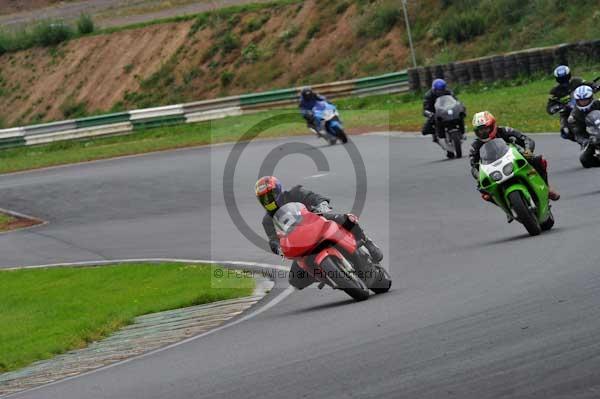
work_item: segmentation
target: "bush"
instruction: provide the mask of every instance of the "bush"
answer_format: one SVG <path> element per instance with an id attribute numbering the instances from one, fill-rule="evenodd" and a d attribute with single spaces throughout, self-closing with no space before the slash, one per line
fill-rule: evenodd
<path id="1" fill-rule="evenodd" d="M 60 107 L 60 109 L 63 114 L 65 118 L 73 118 L 82 117 L 87 114 L 87 106 L 85 102 L 77 102 L 74 98 L 70 96 Z"/>
<path id="2" fill-rule="evenodd" d="M 234 73 L 229 71 L 224 71 L 221 75 L 221 84 L 224 88 L 225 87 L 231 84 L 235 77 Z"/>
<path id="3" fill-rule="evenodd" d="M 468 13 L 454 14 L 450 15 L 439 24 L 435 30 L 436 35 L 446 41 L 453 41 L 459 43 L 473 38 L 485 32 L 486 21 L 483 16 L 476 12 L 466 12 Z"/>
<path id="4" fill-rule="evenodd" d="M 221 53 L 224 55 L 228 54 L 233 51 L 240 47 L 240 39 L 235 35 L 230 32 L 226 32 L 222 38 L 219 43 L 219 48 L 221 49 Z"/>
<path id="5" fill-rule="evenodd" d="M 268 22 L 270 18 L 270 14 L 263 14 L 263 15 L 252 18 L 246 25 L 243 30 L 246 33 L 248 33 L 256 31 L 262 28 L 262 26 Z"/>
<path id="6" fill-rule="evenodd" d="M 256 62 L 260 57 L 260 53 L 258 47 L 253 43 L 252 43 L 242 50 L 242 56 L 245 62 L 252 63 Z"/>
<path id="7" fill-rule="evenodd" d="M 74 36 L 73 30 L 67 25 L 61 22 L 51 23 L 53 22 L 44 22 L 37 24 L 33 31 L 33 42 L 37 45 L 44 47 L 57 45 L 68 40 Z"/>
<path id="8" fill-rule="evenodd" d="M 358 33 L 359 36 L 370 38 L 378 38 L 389 32 L 400 20 L 402 15 L 398 5 L 390 4 L 386 4 L 376 8 L 369 13 L 367 13 L 359 24 Z"/>
<path id="9" fill-rule="evenodd" d="M 286 30 L 282 32 L 279 36 L 280 41 L 284 43 L 287 47 L 290 45 L 293 38 L 297 36 L 299 32 L 299 28 L 296 26 L 292 26 L 291 28 Z"/>
<path id="10" fill-rule="evenodd" d="M 195 20 L 188 33 L 188 37 L 193 35 L 200 30 L 203 30 L 207 25 L 211 16 L 207 13 L 202 13 L 197 16 Z"/>
<path id="11" fill-rule="evenodd" d="M 310 40 L 311 39 L 317 35 L 320 31 L 321 29 L 321 25 L 319 21 L 317 21 L 317 22 L 310 26 L 307 32 L 306 38 Z"/>
<path id="12" fill-rule="evenodd" d="M 94 22 L 89 14 L 84 14 L 82 13 L 78 19 L 77 22 L 77 29 L 79 34 L 82 35 L 90 34 L 90 33 L 94 32 L 95 28 Z"/>

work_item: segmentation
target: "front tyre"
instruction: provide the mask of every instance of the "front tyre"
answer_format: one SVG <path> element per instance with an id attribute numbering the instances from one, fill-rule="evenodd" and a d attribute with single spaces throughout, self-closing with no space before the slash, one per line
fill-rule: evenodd
<path id="1" fill-rule="evenodd" d="M 321 263 L 320 266 L 325 275 L 336 284 L 338 288 L 344 291 L 356 301 L 362 301 L 368 299 L 369 295 L 369 290 L 364 283 L 356 274 L 352 276 L 347 273 L 342 266 L 340 259 L 328 255 Z"/>
<path id="2" fill-rule="evenodd" d="M 523 197 L 520 191 L 512 191 L 508 196 L 509 203 L 511 204 L 512 208 L 517 216 L 517 218 L 525 227 L 528 232 L 531 236 L 536 236 L 540 234 L 542 230 L 540 225 L 537 220 L 536 216 L 533 211 L 529 208 L 528 204 Z"/>
<path id="3" fill-rule="evenodd" d="M 454 132 L 451 136 L 455 151 L 454 156 L 455 154 L 455 158 L 461 158 L 462 156 L 462 138 L 460 133 L 458 132 Z"/>

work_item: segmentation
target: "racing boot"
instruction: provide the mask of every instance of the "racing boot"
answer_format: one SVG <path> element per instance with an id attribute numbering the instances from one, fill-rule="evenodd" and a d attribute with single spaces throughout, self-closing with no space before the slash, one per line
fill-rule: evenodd
<path id="1" fill-rule="evenodd" d="M 383 257 L 383 254 L 381 250 L 370 238 L 366 237 L 365 238 L 364 244 L 367 249 L 369 252 L 373 261 L 374 262 L 378 264 L 382 261 Z"/>
<path id="2" fill-rule="evenodd" d="M 548 196 L 549 194 L 549 199 L 553 201 L 557 201 L 560 199 L 560 195 L 553 187 L 549 186 L 549 191 Z"/>

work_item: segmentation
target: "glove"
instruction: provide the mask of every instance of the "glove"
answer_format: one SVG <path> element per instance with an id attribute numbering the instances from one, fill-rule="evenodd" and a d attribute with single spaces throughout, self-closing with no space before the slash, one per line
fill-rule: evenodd
<path id="1" fill-rule="evenodd" d="M 426 118 L 430 118 L 433 117 L 434 113 L 428 110 L 425 110 L 423 113 L 423 114 Z"/>
<path id="2" fill-rule="evenodd" d="M 316 206 L 312 207 L 311 211 L 316 214 L 322 215 L 322 214 L 331 212 L 332 210 L 331 206 L 330 206 L 329 202 L 325 201 L 323 201 Z"/>
<path id="3" fill-rule="evenodd" d="M 274 254 L 281 255 L 282 255 L 281 246 L 280 248 L 279 242 L 274 240 L 270 240 L 269 243 L 271 250 Z"/>
<path id="4" fill-rule="evenodd" d="M 525 149 L 522 154 L 525 158 L 532 158 L 534 156 L 533 152 L 529 149 Z"/>

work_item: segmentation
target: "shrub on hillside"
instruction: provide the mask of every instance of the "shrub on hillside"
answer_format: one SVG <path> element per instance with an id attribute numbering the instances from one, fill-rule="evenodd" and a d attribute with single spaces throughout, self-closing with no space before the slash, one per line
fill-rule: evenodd
<path id="1" fill-rule="evenodd" d="M 219 47 L 223 55 L 229 54 L 231 52 L 239 48 L 240 46 L 240 39 L 234 34 L 230 32 L 226 32 L 222 37 L 219 43 Z"/>
<path id="2" fill-rule="evenodd" d="M 94 32 L 95 28 L 94 22 L 89 14 L 84 14 L 82 13 L 78 19 L 77 22 L 77 29 L 79 34 L 82 35 L 90 34 L 90 33 Z"/>
<path id="3" fill-rule="evenodd" d="M 245 62 L 249 63 L 253 63 L 260 59 L 260 53 L 258 48 L 256 44 L 252 43 L 242 50 L 242 56 Z"/>
<path id="4" fill-rule="evenodd" d="M 234 73 L 229 71 L 224 71 L 221 75 L 221 85 L 224 87 L 229 86 L 233 81 L 235 77 Z"/>
<path id="5" fill-rule="evenodd" d="M 486 22 L 484 17 L 475 11 L 466 13 L 454 14 L 449 15 L 439 23 L 435 30 L 436 35 L 446 41 L 453 41 L 458 43 L 466 41 L 484 33 L 485 31 Z"/>
<path id="6" fill-rule="evenodd" d="M 386 34 L 401 20 L 402 14 L 398 4 L 388 3 L 374 8 L 362 18 L 359 24 L 358 31 L 358 36 L 376 39 Z"/>
<path id="7" fill-rule="evenodd" d="M 270 14 L 266 13 L 259 16 L 256 16 L 249 20 L 243 30 L 246 33 L 248 33 L 256 31 L 260 29 L 268 22 L 270 18 Z"/>
<path id="8" fill-rule="evenodd" d="M 54 46 L 68 40 L 74 36 L 74 33 L 71 27 L 62 22 L 42 22 L 35 27 L 32 33 L 34 43 L 40 46 Z"/>

